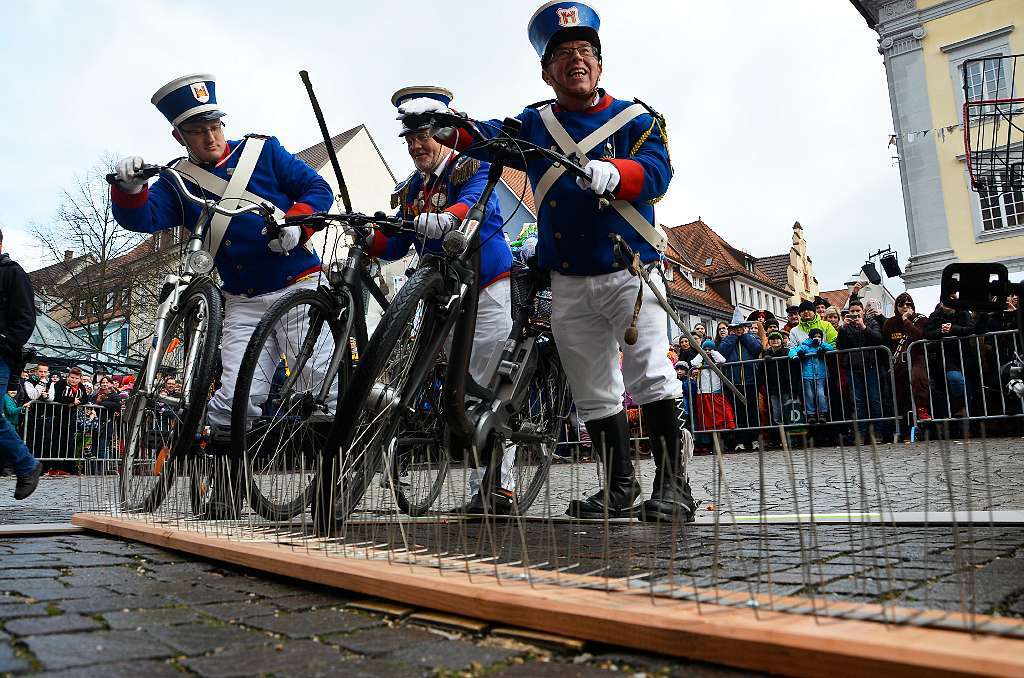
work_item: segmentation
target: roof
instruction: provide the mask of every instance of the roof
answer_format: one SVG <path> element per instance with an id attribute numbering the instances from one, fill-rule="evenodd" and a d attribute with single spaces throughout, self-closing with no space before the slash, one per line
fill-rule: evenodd
<path id="1" fill-rule="evenodd" d="M 756 261 L 757 266 L 761 268 L 767 276 L 780 285 L 784 287 L 789 284 L 787 274 L 790 263 L 790 253 L 782 254 L 759 258 Z"/>
<path id="2" fill-rule="evenodd" d="M 61 325 L 52 318 L 44 314 L 37 313 L 35 327 L 26 346 L 36 349 L 36 357 L 33 362 L 40 360 L 61 361 L 70 364 L 82 363 L 129 364 L 138 364 L 137 361 L 130 361 L 123 357 L 98 350 L 84 339 Z"/>
<path id="3" fill-rule="evenodd" d="M 787 292 L 786 286 L 776 282 L 760 267 L 757 259 L 732 246 L 700 219 L 696 221 L 667 229 L 677 243 L 675 249 L 686 254 L 689 261 L 693 263 L 694 270 L 711 278 L 731 277 L 741 275 L 776 289 L 782 293 Z M 753 272 L 746 269 L 742 261 L 749 256 L 753 261 Z"/>
<path id="4" fill-rule="evenodd" d="M 877 23 L 877 9 L 873 7 L 876 3 L 865 0 L 850 0 L 854 7 L 861 15 L 865 20 L 870 28 L 874 28 Z"/>
<path id="5" fill-rule="evenodd" d="M 315 170 L 319 171 L 327 165 L 329 161 L 329 157 L 326 144 L 322 141 L 295 154 L 299 158 Z M 349 142 L 364 128 L 364 124 L 353 128 L 332 137 L 331 140 L 335 153 L 339 151 Z"/>
<path id="6" fill-rule="evenodd" d="M 847 288 L 841 288 L 843 289 L 828 291 L 822 291 L 818 294 L 827 301 L 829 305 L 841 310 L 845 307 L 851 295 L 851 290 Z"/>
<path id="7" fill-rule="evenodd" d="M 125 254 L 109 260 L 105 264 L 106 269 L 105 276 L 101 276 L 99 270 L 103 264 L 95 263 L 84 268 L 76 274 L 75 278 L 82 280 L 87 284 L 100 281 L 104 277 L 112 276 L 123 268 L 145 257 L 153 252 L 153 236 L 145 238 Z"/>
<path id="8" fill-rule="evenodd" d="M 72 275 L 75 271 L 80 270 L 77 265 L 86 263 L 89 259 L 88 255 L 82 255 L 67 261 L 61 261 L 33 271 L 26 272 L 35 289 L 39 289 L 45 287 L 51 287 L 66 278 Z"/>
<path id="9" fill-rule="evenodd" d="M 502 180 L 509 188 L 516 198 L 522 197 L 523 204 L 536 218 L 537 212 L 533 191 L 527 179 L 527 175 L 521 171 L 506 167 L 503 171 L 502 176 Z"/>
<path id="10" fill-rule="evenodd" d="M 680 273 L 675 273 L 667 283 L 670 293 L 675 296 L 707 308 L 718 310 L 728 315 L 733 312 L 733 306 L 710 286 L 706 286 L 703 290 L 694 288 L 686 277 Z M 668 231 L 669 239 L 666 255 L 671 259 L 687 262 L 687 257 L 674 246 L 671 231 Z"/>

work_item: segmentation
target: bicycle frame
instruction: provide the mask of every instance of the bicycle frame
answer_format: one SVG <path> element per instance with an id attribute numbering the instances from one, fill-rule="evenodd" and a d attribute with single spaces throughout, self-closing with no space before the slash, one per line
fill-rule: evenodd
<path id="1" fill-rule="evenodd" d="M 329 401 L 331 387 L 343 363 L 345 352 L 350 350 L 347 339 L 352 335 L 352 330 L 355 320 L 352 310 L 354 303 L 353 291 L 364 287 L 385 310 L 389 304 L 384 294 L 368 274 L 363 265 L 366 258 L 365 249 L 357 243 L 351 246 L 345 264 L 339 267 L 335 262 L 327 273 L 328 288 L 320 287 L 319 292 L 330 297 L 331 304 L 338 308 L 345 309 L 344 344 L 336 346 L 316 398 L 316 403 L 325 403 Z M 287 393 L 292 391 L 306 364 L 312 356 L 316 339 L 319 335 L 319 331 L 308 331 L 304 342 L 297 353 L 294 367 L 282 387 L 282 392 Z M 323 323 L 325 319 L 319 318 L 310 318 L 311 329 L 317 323 Z M 363 346 L 357 346 L 358 350 L 363 350 Z"/>
<path id="2" fill-rule="evenodd" d="M 218 201 L 203 198 L 192 193 L 185 184 L 180 173 L 170 166 L 147 165 L 140 172 L 140 176 L 147 178 L 158 174 L 169 177 L 178 190 L 178 194 L 189 201 L 202 206 L 199 218 L 190 236 L 180 262 L 180 274 L 167 274 L 161 288 L 151 349 L 146 360 L 142 383 L 136 387 L 140 393 L 171 406 L 181 405 L 181 397 L 159 394 L 155 387 L 156 377 L 162 354 L 167 348 L 165 341 L 169 321 L 179 309 L 179 302 L 190 285 L 207 277 L 207 273 L 212 269 L 213 259 L 207 252 L 205 262 L 195 253 L 204 251 L 203 244 L 212 214 L 217 213 L 227 216 L 236 216 L 247 213 L 260 213 L 266 218 L 273 213 L 268 207 L 261 205 L 249 205 L 236 209 L 219 208 Z M 192 377 L 191 370 L 195 363 L 186 356 L 185 371 L 182 378 L 185 383 Z M 113 173 L 105 176 L 109 183 L 116 183 L 117 177 Z M 193 340 L 188 346 L 196 346 Z"/>

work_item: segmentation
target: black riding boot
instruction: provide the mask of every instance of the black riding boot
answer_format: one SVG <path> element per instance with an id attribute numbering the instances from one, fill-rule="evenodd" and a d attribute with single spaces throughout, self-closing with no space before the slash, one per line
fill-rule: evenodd
<path id="1" fill-rule="evenodd" d="M 599 420 L 587 422 L 586 426 L 595 454 L 601 455 L 604 463 L 605 477 L 604 487 L 584 500 L 571 500 L 566 512 L 569 516 L 592 519 L 634 517 L 637 510 L 636 501 L 640 494 L 640 486 L 634 477 L 630 453 L 628 423 L 626 412 L 621 411 L 616 414 Z"/>
<path id="2" fill-rule="evenodd" d="M 696 507 L 686 473 L 686 467 L 681 448 L 682 436 L 678 399 L 665 399 L 642 406 L 642 413 L 656 465 L 656 472 L 651 498 L 643 503 L 641 509 L 641 520 L 653 522 L 689 522 L 693 520 Z"/>

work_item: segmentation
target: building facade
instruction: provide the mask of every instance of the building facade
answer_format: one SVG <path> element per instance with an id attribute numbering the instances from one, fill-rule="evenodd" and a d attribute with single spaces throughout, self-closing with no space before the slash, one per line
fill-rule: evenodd
<path id="1" fill-rule="evenodd" d="M 819 294 L 819 286 L 813 271 L 813 261 L 808 254 L 807 243 L 802 225 L 798 221 L 793 224 L 792 246 L 787 253 L 757 259 L 758 266 L 776 283 L 787 291 L 789 295 L 786 303 L 797 305 L 803 300 L 812 299 Z"/>
<path id="2" fill-rule="evenodd" d="M 728 320 L 737 307 L 745 317 L 756 310 L 766 310 L 777 316 L 784 316 L 789 292 L 785 286 L 772 279 L 758 263 L 758 259 L 751 254 L 733 246 L 700 219 L 694 222 L 666 229 L 672 249 L 683 257 L 684 266 L 679 269 L 695 292 L 680 297 L 699 295 L 699 302 L 706 307 L 707 316 L 700 316 L 703 321 Z"/>
<path id="3" fill-rule="evenodd" d="M 971 64 L 967 77 L 971 100 L 1005 97 L 1010 90 L 1024 91 L 1024 68 L 1017 68 L 1015 84 L 1004 57 L 1024 52 L 1024 41 L 1019 24 L 1024 23 L 1024 1 L 1014 0 L 850 0 L 877 34 L 888 82 L 911 253 L 903 278 L 909 289 L 937 284 L 946 265 L 955 262 L 1003 261 L 1011 271 L 1024 271 L 1024 192 L 1016 191 L 983 197 L 971 189 L 967 168 L 963 126 L 964 64 L 968 59 L 985 59 Z"/>

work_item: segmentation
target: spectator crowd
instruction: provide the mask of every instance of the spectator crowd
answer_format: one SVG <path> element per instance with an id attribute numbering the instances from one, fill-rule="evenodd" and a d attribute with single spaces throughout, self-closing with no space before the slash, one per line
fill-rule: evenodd
<path id="1" fill-rule="evenodd" d="M 1011 425 L 1006 418 L 1022 413 L 1020 399 L 1006 394 L 1007 371 L 1018 345 L 1017 322 L 1017 296 L 1008 297 L 1003 312 L 981 314 L 955 309 L 955 299 L 944 297 L 928 315 L 919 312 L 909 292 L 895 298 L 895 314 L 887 318 L 878 299 L 859 297 L 862 286 L 857 284 L 845 309 L 838 309 L 820 297 L 787 308 L 785 320 L 763 310 L 710 327 L 700 322 L 692 327 L 692 335 L 679 337 L 668 353 L 683 384 L 684 409 L 699 452 L 710 452 L 711 431 L 726 432 L 726 445 L 733 450 L 757 449 L 765 433 L 770 444 L 779 444 L 778 426 L 813 427 L 820 437 L 868 440 L 869 433 L 880 441 L 891 441 L 897 432 L 906 441 L 914 425 L 928 425 L 933 419 L 994 418 L 992 430 Z M 735 391 L 728 389 L 695 348 L 696 344 L 735 386 Z"/>
<path id="2" fill-rule="evenodd" d="M 77 366 L 58 372 L 45 362 L 39 362 L 18 375 L 12 375 L 3 396 L 3 415 L 21 435 L 35 458 L 46 461 L 51 470 L 70 470 L 74 468 L 73 460 L 95 459 L 100 461 L 114 459 L 118 456 L 116 426 L 134 381 L 134 375 L 120 376 L 88 372 Z M 160 393 L 180 396 L 180 384 L 174 376 L 165 376 Z"/>

